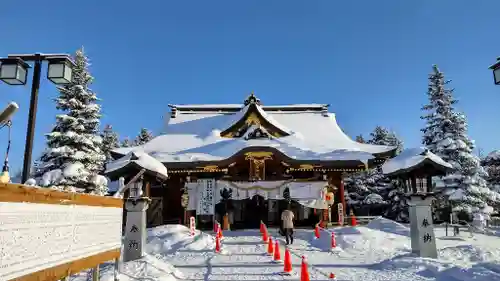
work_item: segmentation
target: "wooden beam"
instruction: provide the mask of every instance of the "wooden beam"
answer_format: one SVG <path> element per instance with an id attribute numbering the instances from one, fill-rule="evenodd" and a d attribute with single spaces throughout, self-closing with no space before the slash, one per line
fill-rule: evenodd
<path id="1" fill-rule="evenodd" d="M 69 192 L 64 192 L 46 188 L 39 188 L 18 184 L 3 183 L 5 184 L 0 184 L 0 202 L 17 202 L 21 203 L 26 202 L 32 203 L 47 204 L 70 205 L 77 205 L 94 206 L 123 208 L 123 199 L 95 195 Z"/>
<path id="2" fill-rule="evenodd" d="M 99 264 L 116 259 L 120 257 L 120 249 L 116 249 L 93 256 L 85 258 L 70 262 L 54 267 L 44 270 L 39 271 L 28 275 L 10 280 L 11 281 L 54 281 L 59 280 L 69 275 L 78 273 L 85 269 L 94 268 Z"/>

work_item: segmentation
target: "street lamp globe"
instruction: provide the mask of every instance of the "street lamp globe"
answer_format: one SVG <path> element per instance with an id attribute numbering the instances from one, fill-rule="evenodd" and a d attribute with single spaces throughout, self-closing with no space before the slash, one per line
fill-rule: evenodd
<path id="1" fill-rule="evenodd" d="M 498 59 L 497 57 L 497 62 L 489 67 L 489 69 L 493 70 L 494 80 L 494 81 L 496 85 L 500 85 L 500 56 Z"/>
<path id="2" fill-rule="evenodd" d="M 497 68 L 493 70 L 495 84 L 498 85 L 500 84 L 500 67 Z"/>
<path id="3" fill-rule="evenodd" d="M 72 79 L 72 68 L 74 65 L 70 59 L 66 57 L 53 57 L 48 59 L 48 69 L 47 78 L 55 84 L 59 85 L 63 85 L 71 83 Z"/>
<path id="4" fill-rule="evenodd" d="M 2 58 L 0 61 L 0 80 L 10 85 L 25 85 L 27 78 L 27 70 L 30 66 L 20 58 Z"/>

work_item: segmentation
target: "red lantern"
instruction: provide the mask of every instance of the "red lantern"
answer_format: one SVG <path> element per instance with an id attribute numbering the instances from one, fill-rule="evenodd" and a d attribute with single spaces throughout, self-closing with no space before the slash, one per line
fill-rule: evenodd
<path id="1" fill-rule="evenodd" d="M 327 194 L 326 192 L 325 199 L 325 200 L 328 204 L 329 205 L 333 205 L 334 203 L 334 193 L 332 192 L 328 192 Z"/>

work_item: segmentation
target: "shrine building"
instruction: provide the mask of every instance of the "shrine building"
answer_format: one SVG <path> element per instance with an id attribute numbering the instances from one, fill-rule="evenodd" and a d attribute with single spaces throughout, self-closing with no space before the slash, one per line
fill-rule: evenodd
<path id="1" fill-rule="evenodd" d="M 329 112 L 326 104 L 264 105 L 253 93 L 241 104 L 169 105 L 171 112 L 167 119 L 164 132 L 144 145 L 117 149 L 113 152 L 115 159 L 134 153 L 145 153 L 163 164 L 168 169 L 168 179 L 160 179 L 153 174 L 148 174 L 143 189 L 144 195 L 150 197 L 152 201 L 147 213 L 149 226 L 173 223 L 187 223 L 187 217 L 196 216 L 199 228 L 210 228 L 214 220 L 221 221 L 221 213 L 228 213 L 229 221 L 232 228 L 258 227 L 261 220 L 270 225 L 279 225 L 281 212 L 291 201 L 291 207 L 296 216 L 296 226 L 309 225 L 317 220 L 320 213 L 323 220 L 337 221 L 338 211 L 346 212 L 343 178 L 347 173 L 360 171 L 381 163 L 395 154 L 396 147 L 358 143 L 345 134 L 339 126 L 334 113 Z M 106 174 L 113 180 L 123 176 L 128 181 L 135 174 L 131 172 L 117 169 Z M 326 193 L 333 194 L 333 198 L 324 199 Z"/>

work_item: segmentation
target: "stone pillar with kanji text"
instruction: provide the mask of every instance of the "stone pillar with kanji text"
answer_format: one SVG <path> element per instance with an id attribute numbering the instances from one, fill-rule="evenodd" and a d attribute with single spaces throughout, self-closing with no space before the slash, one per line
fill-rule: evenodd
<path id="1" fill-rule="evenodd" d="M 141 192 L 142 182 L 137 182 L 130 189 L 130 196 L 125 201 L 125 209 L 127 210 L 125 234 L 123 254 L 123 261 L 125 262 L 140 259 L 145 255 L 146 239 L 147 234 L 146 229 L 146 211 L 148 208 L 151 200 L 147 197 L 143 197 Z"/>
<path id="2" fill-rule="evenodd" d="M 410 221 L 410 229 L 412 252 L 422 257 L 433 258 L 437 258 L 436 239 L 434 231 L 432 216 L 431 205 L 434 198 L 430 192 L 425 194 L 413 194 L 411 195 L 409 211 Z"/>

